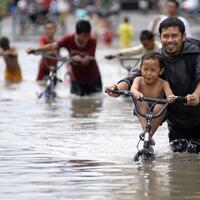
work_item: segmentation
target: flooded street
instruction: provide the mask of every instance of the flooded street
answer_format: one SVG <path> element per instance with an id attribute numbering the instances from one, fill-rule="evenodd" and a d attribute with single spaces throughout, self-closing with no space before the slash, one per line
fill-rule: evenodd
<path id="1" fill-rule="evenodd" d="M 149 200 L 164 199 L 168 200 L 199 199 L 200 195 L 199 187 L 200 183 L 200 160 L 199 155 L 181 154 L 172 154 L 169 149 L 166 124 L 159 129 L 155 138 L 156 144 L 155 148 L 156 158 L 152 165 L 140 166 L 132 161 L 134 155 L 137 151 L 138 136 L 141 131 L 136 117 L 132 116 L 132 103 L 130 99 L 121 97 L 116 99 L 109 97 L 104 93 L 98 96 L 78 97 L 69 94 L 69 86 L 61 84 L 58 89 L 58 100 L 51 105 L 42 100 L 37 100 L 36 93 L 43 89 L 35 82 L 37 71 L 38 56 L 27 56 L 23 49 L 30 44 L 25 43 L 19 47 L 19 60 L 23 70 L 24 80 L 20 85 L 5 86 L 3 79 L 3 68 L 4 64 L 2 58 L 0 62 L 1 68 L 0 86 L 1 90 L 0 97 L 0 156 L 1 160 L 0 165 L 0 200 L 34 200 L 38 199 L 49 200 L 79 199 L 84 200 L 94 199 L 103 200 L 113 199 L 134 200 Z M 103 79 L 104 86 L 117 81 L 126 75 L 125 71 L 121 69 L 118 61 L 106 61 L 103 57 L 108 50 L 97 50 L 97 57 Z M 59 75 L 63 79 L 64 68 Z"/>

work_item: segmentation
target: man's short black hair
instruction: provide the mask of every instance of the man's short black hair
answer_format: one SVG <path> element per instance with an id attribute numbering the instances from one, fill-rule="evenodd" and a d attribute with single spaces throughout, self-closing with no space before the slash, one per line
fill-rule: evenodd
<path id="1" fill-rule="evenodd" d="M 91 25 L 89 21 L 85 20 L 79 20 L 76 25 L 76 32 L 77 34 L 86 33 L 88 34 L 91 33 Z"/>
<path id="2" fill-rule="evenodd" d="M 179 19 L 175 17 L 171 17 L 167 18 L 160 23 L 159 30 L 159 34 L 163 33 L 162 32 L 162 28 L 163 29 L 171 27 L 178 27 L 179 31 L 183 34 L 185 33 L 185 26 L 183 22 Z"/>
<path id="3" fill-rule="evenodd" d="M 141 65 L 142 67 L 143 62 L 146 60 L 152 59 L 153 60 L 158 60 L 161 70 L 164 66 L 163 61 L 163 57 L 162 56 L 159 52 L 153 51 L 151 51 L 146 53 L 142 56 Z"/>
<path id="4" fill-rule="evenodd" d="M 141 42 L 145 40 L 153 40 L 154 39 L 154 35 L 153 32 L 152 32 L 148 30 L 143 30 L 142 32 L 141 30 L 140 36 L 140 40 Z"/>
<path id="5" fill-rule="evenodd" d="M 9 48 L 10 43 L 8 38 L 6 37 L 2 37 L 0 40 L 0 46 L 2 49 L 6 49 Z"/>

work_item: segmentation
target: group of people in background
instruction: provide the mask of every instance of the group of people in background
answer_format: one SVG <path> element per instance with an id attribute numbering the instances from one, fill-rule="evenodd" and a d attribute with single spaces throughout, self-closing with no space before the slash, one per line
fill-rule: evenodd
<path id="1" fill-rule="evenodd" d="M 67 66 L 70 79 L 70 90 L 72 94 L 76 94 L 81 96 L 88 95 L 92 93 L 102 92 L 102 84 L 101 77 L 99 69 L 97 62 L 95 58 L 96 47 L 97 43 L 95 38 L 91 37 L 91 24 L 86 20 L 79 20 L 76 24 L 75 29 L 76 29 L 75 33 L 65 35 L 61 39 L 57 40 L 54 38 L 56 29 L 55 25 L 53 21 L 46 21 L 44 28 L 44 35 L 41 36 L 39 40 L 40 45 L 37 49 L 31 48 L 26 49 L 27 53 L 40 51 L 44 51 L 51 56 L 55 56 L 59 55 L 59 48 L 65 48 L 69 53 L 71 61 Z M 1 51 L 0 53 L 4 58 L 6 64 L 5 75 L 5 79 L 7 82 L 16 83 L 21 81 L 22 77 L 20 67 L 18 63 L 17 54 L 16 48 L 10 46 L 8 38 L 4 37 L 0 41 Z M 39 68 L 37 77 L 37 81 L 46 81 L 49 74 L 49 70 L 48 66 L 57 64 L 55 60 L 50 59 L 46 60 L 42 57 L 39 64 Z"/>

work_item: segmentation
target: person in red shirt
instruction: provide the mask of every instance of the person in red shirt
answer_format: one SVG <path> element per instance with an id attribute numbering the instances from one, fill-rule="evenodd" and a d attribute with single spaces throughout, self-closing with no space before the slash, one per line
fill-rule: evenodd
<path id="1" fill-rule="evenodd" d="M 52 21 L 47 21 L 45 25 L 44 26 L 44 35 L 42 35 L 39 39 L 39 43 L 40 47 L 45 46 L 45 45 L 50 43 L 55 42 L 55 38 L 54 38 L 56 30 L 56 27 L 54 22 Z M 49 69 L 48 66 L 55 65 L 57 64 L 57 62 L 56 60 L 52 60 L 48 59 L 48 60 L 42 57 L 39 64 L 39 68 L 37 77 L 37 81 L 40 81 L 45 80 L 49 73 Z M 56 50 L 49 50 L 47 53 L 53 56 L 56 56 L 58 53 L 58 51 Z"/>
<path id="2" fill-rule="evenodd" d="M 27 53 L 34 51 L 45 51 L 58 49 L 63 47 L 67 49 L 72 60 L 69 65 L 70 85 L 70 89 L 71 93 L 76 94 L 81 96 L 88 95 L 92 93 L 101 92 L 102 90 L 102 84 L 100 72 L 97 63 L 95 59 L 96 43 L 96 39 L 91 36 L 91 27 L 90 23 L 86 20 L 79 20 L 76 25 L 76 32 L 73 34 L 64 36 L 64 37 L 57 41 L 35 49 L 31 48 L 27 49 Z"/>

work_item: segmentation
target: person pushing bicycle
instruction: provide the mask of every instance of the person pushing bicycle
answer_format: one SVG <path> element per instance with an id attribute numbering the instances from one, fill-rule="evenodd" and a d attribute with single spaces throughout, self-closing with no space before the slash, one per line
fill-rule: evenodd
<path id="1" fill-rule="evenodd" d="M 86 20 L 79 20 L 76 25 L 76 32 L 73 34 L 64 36 L 64 37 L 57 41 L 43 46 L 35 49 L 33 48 L 29 48 L 25 51 L 28 53 L 35 51 L 47 51 L 55 49 L 66 48 L 68 51 L 72 61 L 68 66 L 69 67 L 70 83 L 70 93 L 75 94 L 82 96 L 100 92 L 102 91 L 102 84 L 100 72 L 97 63 L 95 59 L 96 43 L 96 39 L 90 36 L 91 34 L 91 27 L 90 23 Z"/>
<path id="2" fill-rule="evenodd" d="M 139 55 L 143 55 L 145 53 L 153 51 L 156 51 L 161 48 L 161 44 L 160 41 L 155 40 L 153 32 L 152 32 L 148 30 L 142 30 L 140 34 L 140 44 L 136 46 L 130 47 L 132 48 L 123 49 L 118 52 L 113 54 L 109 54 L 104 57 L 109 60 L 117 57 L 121 57 L 126 56 L 126 57 Z"/>
<path id="3" fill-rule="evenodd" d="M 185 27 L 183 22 L 177 18 L 168 18 L 160 23 L 159 30 L 160 38 L 162 45 L 160 52 L 163 58 L 164 66 L 164 75 L 170 86 L 174 94 L 180 96 L 185 96 L 187 100 L 187 104 L 178 104 L 174 103 L 169 105 L 167 112 L 167 121 L 169 133 L 168 135 L 172 150 L 175 152 L 183 152 L 200 153 L 200 41 L 195 39 L 190 38 L 186 38 Z M 129 90 L 135 77 L 141 74 L 139 70 L 133 74 L 117 83 L 107 87 L 106 89 L 109 89 L 108 95 L 115 97 L 120 96 L 111 91 L 116 88 L 121 89 L 125 89 Z"/>
<path id="4" fill-rule="evenodd" d="M 47 21 L 44 26 L 44 33 L 39 39 L 39 43 L 40 47 L 45 46 L 43 45 L 49 44 L 56 41 L 54 37 L 55 37 L 56 30 L 56 26 L 54 22 L 52 21 Z M 47 58 L 42 57 L 39 63 L 38 75 L 37 76 L 37 81 L 41 81 L 46 80 L 48 76 L 50 71 L 49 66 L 56 66 L 58 61 L 50 59 L 45 59 Z M 48 51 L 47 53 L 52 56 L 58 56 L 59 52 L 56 50 L 50 50 L 52 51 Z"/>

